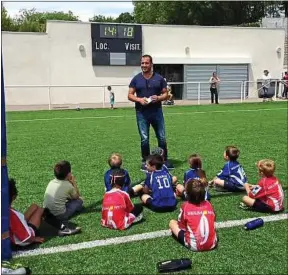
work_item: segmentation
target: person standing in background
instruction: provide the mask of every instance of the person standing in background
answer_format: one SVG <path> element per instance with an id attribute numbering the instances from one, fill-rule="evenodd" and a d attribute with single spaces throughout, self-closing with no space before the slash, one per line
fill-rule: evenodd
<path id="1" fill-rule="evenodd" d="M 263 102 L 267 101 L 268 99 L 268 91 L 270 87 L 271 77 L 271 76 L 268 70 L 264 70 L 262 77 L 263 83 L 262 81 L 263 97 Z"/>
<path id="2" fill-rule="evenodd" d="M 216 72 L 213 72 L 212 76 L 209 81 L 210 85 L 211 98 L 211 102 L 213 105 L 214 101 L 214 96 L 215 98 L 215 103 L 218 104 L 219 104 L 218 99 L 218 94 L 217 85 L 220 81 L 220 80 L 217 76 Z"/>
<path id="3" fill-rule="evenodd" d="M 286 71 L 282 79 L 283 80 L 284 88 L 282 94 L 282 99 L 288 99 L 288 72 Z"/>
<path id="4" fill-rule="evenodd" d="M 114 109 L 115 97 L 115 95 L 113 91 L 112 90 L 111 86 L 108 86 L 107 88 L 110 93 L 110 101 L 111 109 Z"/>

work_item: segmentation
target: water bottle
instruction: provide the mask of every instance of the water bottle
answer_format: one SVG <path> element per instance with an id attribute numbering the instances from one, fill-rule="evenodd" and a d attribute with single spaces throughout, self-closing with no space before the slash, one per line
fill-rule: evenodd
<path id="1" fill-rule="evenodd" d="M 253 230 L 257 228 L 261 227 L 265 224 L 264 223 L 263 219 L 259 218 L 256 219 L 251 221 L 245 224 L 244 227 L 245 230 Z"/>

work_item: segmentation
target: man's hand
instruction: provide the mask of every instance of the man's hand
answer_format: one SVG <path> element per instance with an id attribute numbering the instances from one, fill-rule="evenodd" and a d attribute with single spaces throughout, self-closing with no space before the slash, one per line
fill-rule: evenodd
<path id="1" fill-rule="evenodd" d="M 158 102 L 158 96 L 156 95 L 154 95 L 150 97 L 153 103 L 154 102 Z"/>
<path id="2" fill-rule="evenodd" d="M 138 103 L 140 103 L 142 105 L 146 105 L 149 103 L 144 99 L 146 98 L 138 98 Z"/>

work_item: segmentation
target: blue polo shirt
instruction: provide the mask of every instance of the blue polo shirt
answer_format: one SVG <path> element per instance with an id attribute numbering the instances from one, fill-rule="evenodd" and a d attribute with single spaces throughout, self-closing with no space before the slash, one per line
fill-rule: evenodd
<path id="1" fill-rule="evenodd" d="M 139 73 L 132 79 L 130 83 L 129 88 L 135 88 L 137 97 L 143 98 L 145 97 L 149 98 L 150 96 L 155 95 L 159 96 L 162 94 L 162 90 L 163 88 L 167 88 L 167 83 L 162 76 L 157 73 L 153 73 L 152 77 L 149 79 L 144 78 L 143 74 Z M 156 110 L 160 108 L 162 108 L 162 106 L 161 102 L 151 103 L 144 106 L 137 102 L 136 101 L 135 106 L 136 110 L 140 111 L 151 110 Z"/>

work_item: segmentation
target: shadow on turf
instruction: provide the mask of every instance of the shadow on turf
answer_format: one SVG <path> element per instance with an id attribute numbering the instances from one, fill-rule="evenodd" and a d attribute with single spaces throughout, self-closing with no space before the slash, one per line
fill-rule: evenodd
<path id="1" fill-rule="evenodd" d="M 176 159 L 169 159 L 169 163 L 170 161 L 174 166 L 176 168 L 181 166 L 182 164 L 187 163 L 187 159 L 182 160 Z"/>

